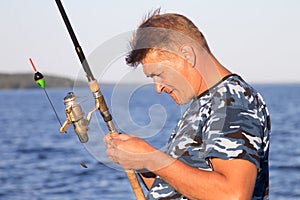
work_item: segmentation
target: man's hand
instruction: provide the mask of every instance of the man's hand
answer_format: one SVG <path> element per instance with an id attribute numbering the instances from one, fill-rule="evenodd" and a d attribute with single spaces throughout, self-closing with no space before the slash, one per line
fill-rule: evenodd
<path id="1" fill-rule="evenodd" d="M 110 160 L 121 165 L 125 169 L 131 169 L 138 170 L 146 168 L 147 164 L 152 154 L 157 150 L 142 139 L 132 135 L 124 134 L 120 134 L 114 138 L 108 133 L 104 138 L 104 140 L 107 150 L 106 152 Z"/>

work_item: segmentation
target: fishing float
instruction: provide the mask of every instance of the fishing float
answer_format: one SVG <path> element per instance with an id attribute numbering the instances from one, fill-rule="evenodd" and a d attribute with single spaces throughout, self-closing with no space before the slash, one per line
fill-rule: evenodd
<path id="1" fill-rule="evenodd" d="M 33 69 L 35 74 L 34 75 L 34 80 L 36 84 L 37 85 L 42 89 L 43 89 L 44 92 L 51 106 L 60 125 L 61 127 L 62 125 L 62 124 L 59 118 L 55 108 L 46 90 L 46 84 L 45 79 L 42 73 L 39 72 L 36 68 L 34 63 L 33 62 L 32 58 L 29 58 L 29 60 Z"/>

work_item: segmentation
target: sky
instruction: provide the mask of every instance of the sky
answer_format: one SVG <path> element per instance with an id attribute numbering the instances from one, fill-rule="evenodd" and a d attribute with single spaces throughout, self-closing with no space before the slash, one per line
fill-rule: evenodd
<path id="1" fill-rule="evenodd" d="M 182 14 L 191 19 L 204 34 L 212 51 L 219 61 L 231 71 L 240 75 L 249 82 L 256 83 L 300 83 L 300 65 L 298 61 L 300 54 L 299 48 L 300 44 L 300 1 L 294 0 L 194 0 L 185 1 L 179 0 L 133 0 L 121 1 L 111 0 L 107 1 L 95 0 L 61 0 L 64 6 L 80 44 L 87 58 L 92 60 L 90 66 L 92 70 L 97 72 L 95 76 L 100 82 L 112 82 L 117 81 L 131 70 L 125 65 L 124 57 L 131 34 L 148 12 L 160 7 L 162 12 L 170 12 Z M 81 66 L 70 38 L 54 0 L 10 0 L 1 2 L 0 11 L 0 22 L 1 26 L 0 37 L 0 56 L 1 60 L 0 73 L 33 73 L 29 62 L 29 58 L 33 59 L 37 68 L 45 75 L 57 75 L 70 78 L 77 78 L 82 75 Z M 140 80 L 134 76 L 126 76 L 127 82 Z"/>

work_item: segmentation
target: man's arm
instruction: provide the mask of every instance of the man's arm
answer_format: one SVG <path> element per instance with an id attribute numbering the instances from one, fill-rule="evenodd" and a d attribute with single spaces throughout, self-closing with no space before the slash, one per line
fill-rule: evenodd
<path id="1" fill-rule="evenodd" d="M 162 154 L 155 159 L 148 162 L 148 169 L 154 168 L 158 169 L 153 171 L 180 193 L 191 199 L 251 199 L 254 188 L 257 172 L 256 166 L 248 161 L 239 159 L 225 160 L 217 158 L 211 159 L 213 171 L 207 171 L 191 167 L 178 160 L 173 160 L 169 166 L 159 169 L 160 161 L 161 160 L 172 159 L 168 155 L 161 153 Z"/>
<path id="2" fill-rule="evenodd" d="M 224 160 L 217 158 L 210 159 L 214 171 L 207 171 L 195 168 L 175 159 L 164 153 L 157 150 L 141 139 L 137 137 L 125 134 L 122 134 L 114 138 L 106 136 L 104 140 L 107 147 L 107 154 L 113 161 L 118 163 L 126 169 L 137 169 L 137 170 L 145 168 L 159 176 L 169 184 L 176 190 L 191 199 L 251 199 L 255 183 L 257 173 L 257 169 L 255 165 L 248 161 L 240 159 Z M 154 182 L 148 182 L 152 184 Z"/>

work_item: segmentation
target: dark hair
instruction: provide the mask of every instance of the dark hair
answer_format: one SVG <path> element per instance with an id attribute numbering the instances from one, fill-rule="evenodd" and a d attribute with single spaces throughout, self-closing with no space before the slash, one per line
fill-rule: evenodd
<path id="1" fill-rule="evenodd" d="M 148 15 L 139 26 L 135 32 L 134 32 L 132 40 L 130 44 L 131 50 L 126 57 L 126 63 L 131 66 L 137 66 L 146 56 L 149 51 L 153 49 L 163 50 L 167 50 L 171 51 L 174 50 L 174 47 L 180 45 L 180 41 L 188 39 L 193 42 L 199 43 L 201 47 L 205 50 L 210 53 L 210 51 L 206 41 L 203 35 L 199 30 L 189 19 L 182 15 L 172 13 L 160 14 L 160 9 L 158 9 Z"/>

